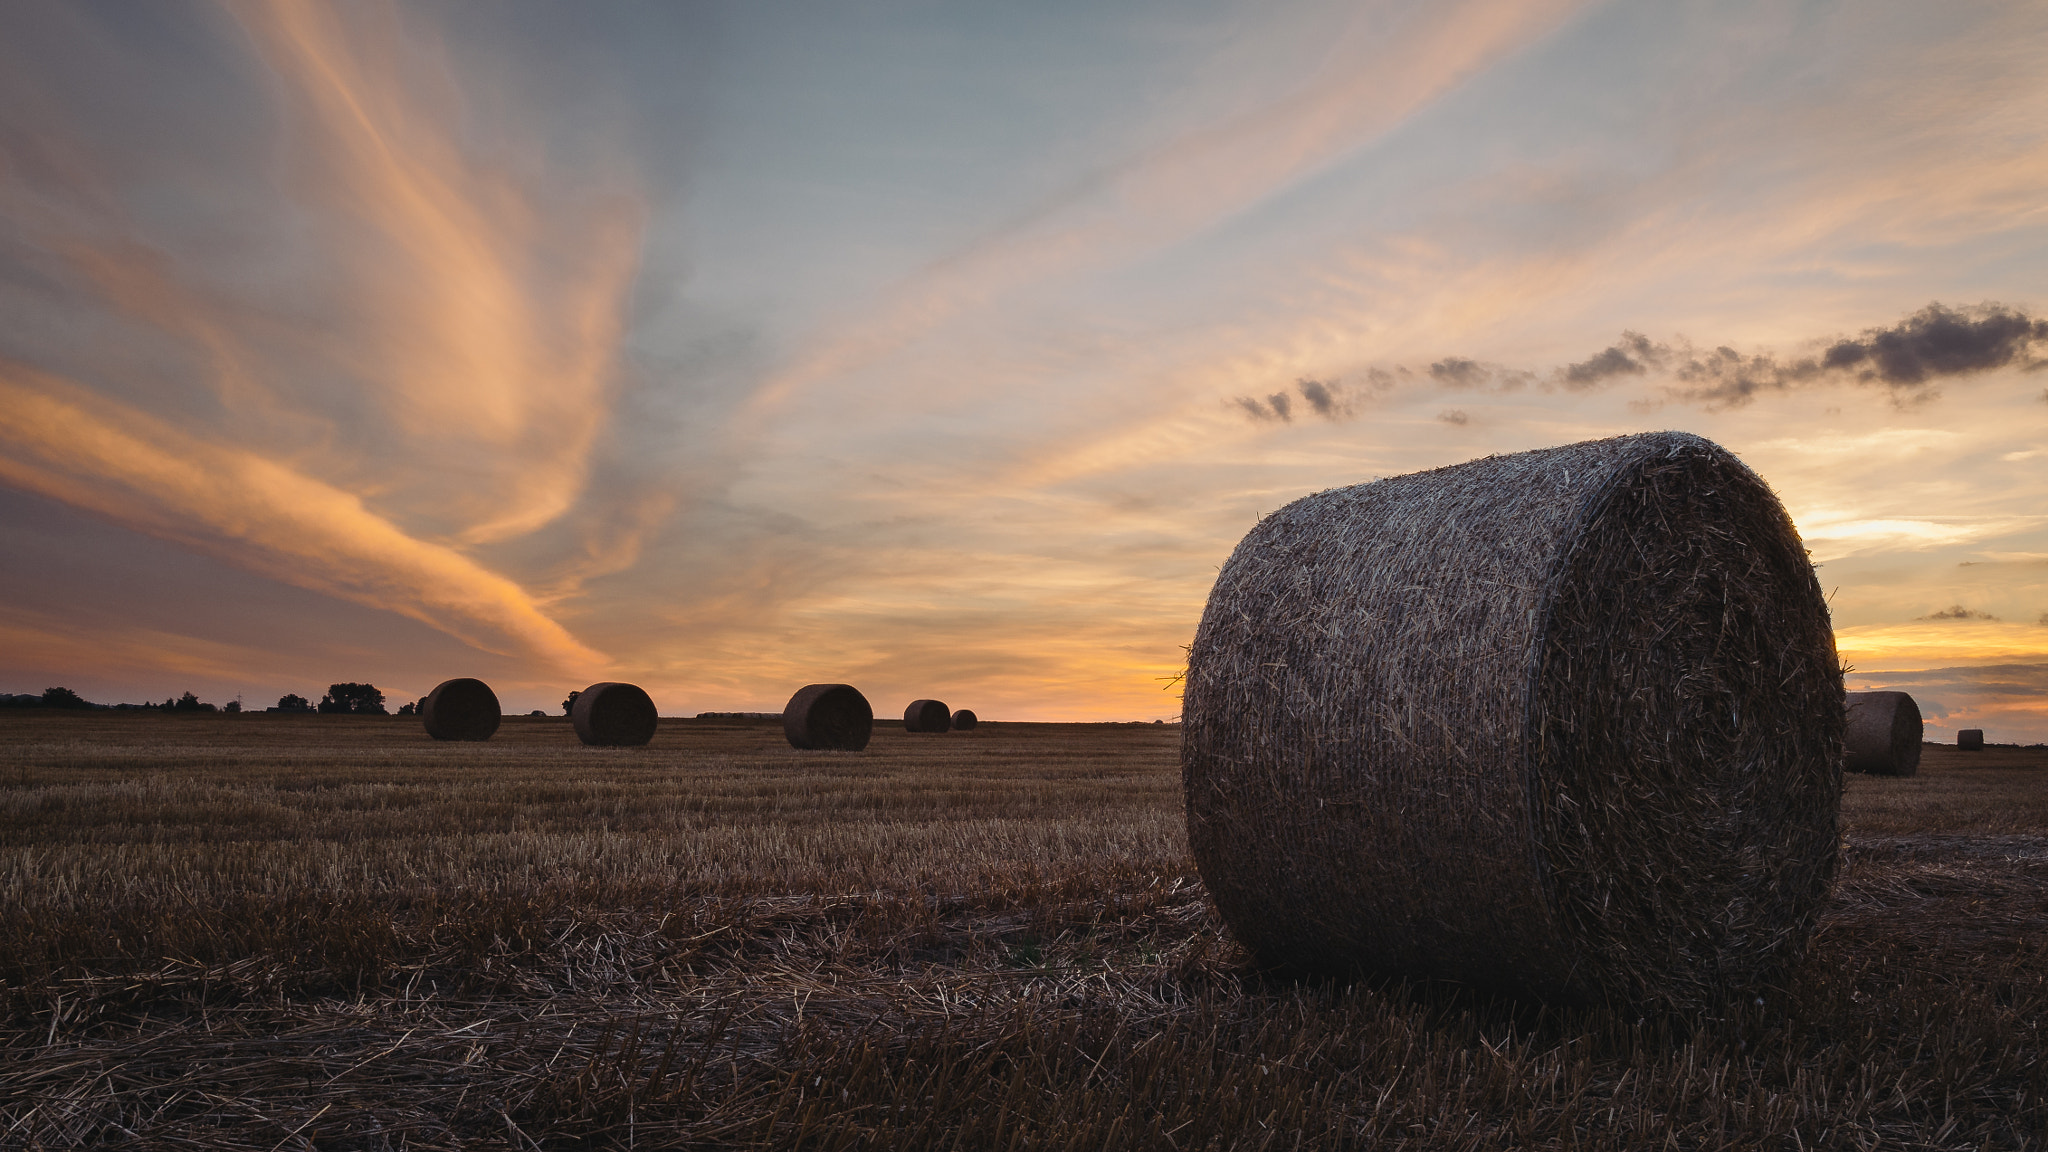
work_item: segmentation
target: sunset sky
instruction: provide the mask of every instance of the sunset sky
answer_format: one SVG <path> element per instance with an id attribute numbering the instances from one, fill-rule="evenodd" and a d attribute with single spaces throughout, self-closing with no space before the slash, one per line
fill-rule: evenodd
<path id="1" fill-rule="evenodd" d="M 240 696 L 253 708 L 353 679 L 409 701 L 449 676 L 482 676 L 519 712 L 602 678 L 642 683 L 666 714 L 776 709 L 805 682 L 853 682 L 884 716 L 925 695 L 998 719 L 1154 719 L 1178 714 L 1176 675 L 1217 568 L 1258 517 L 1305 493 L 1481 456 L 1640 430 L 1686 429 L 1725 444 L 1776 487 L 1819 564 L 1852 685 L 1912 691 L 1936 740 L 1979 726 L 1993 742 L 2048 740 L 2048 8 L 2037 0 L 1714 3 L 1533 0 L 960 4 L 47 3 L 0 12 L 0 692 L 66 685 L 97 701 Z"/>

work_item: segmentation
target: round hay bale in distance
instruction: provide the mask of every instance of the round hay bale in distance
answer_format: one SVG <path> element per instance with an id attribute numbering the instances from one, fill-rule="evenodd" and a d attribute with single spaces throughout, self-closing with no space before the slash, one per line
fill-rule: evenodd
<path id="1" fill-rule="evenodd" d="M 944 733 L 951 729 L 951 712 L 943 702 L 930 699 L 919 699 L 911 702 L 905 709 L 903 722 L 906 733 Z"/>
<path id="2" fill-rule="evenodd" d="M 1446 978 L 1536 998 L 1678 1009 L 1720 1004 L 1781 974 L 1801 956 L 1836 872 L 1844 728 L 1843 688 L 1825 601 L 1793 525 L 1768 486 L 1722 447 L 1686 433 L 1649 433 L 1503 456 L 1316 494 L 1277 510 L 1246 535 L 1219 574 L 1191 649 L 1185 684 L 1182 758 L 1190 848 L 1226 924 L 1265 963 L 1285 970 Z"/>
<path id="3" fill-rule="evenodd" d="M 961 731 L 973 730 L 978 725 L 978 718 L 975 712 L 969 709 L 960 709 L 952 713 L 950 723 L 952 730 Z"/>
<path id="4" fill-rule="evenodd" d="M 487 741 L 501 724 L 501 705 L 493 690 L 483 681 L 473 678 L 456 678 L 441 683 L 430 692 L 419 708 L 427 732 L 433 739 L 451 741 Z"/>
<path id="5" fill-rule="evenodd" d="M 1877 775 L 1905 777 L 1915 775 L 1920 760 L 1923 735 L 1923 720 L 1917 704 L 1909 694 L 1896 691 L 1847 693 L 1845 698 L 1847 766 L 1848 771 Z"/>
<path id="6" fill-rule="evenodd" d="M 870 741 L 873 725 L 872 708 L 865 696 L 852 686 L 843 684 L 812 684 L 799 689 L 790 699 L 781 715 L 785 736 L 792 747 L 801 750 L 863 751 Z"/>
<path id="7" fill-rule="evenodd" d="M 1984 732 L 1979 729 L 1966 729 L 1957 731 L 1957 746 L 1959 750 L 1972 751 L 1981 751 L 1985 748 Z"/>
<path id="8" fill-rule="evenodd" d="M 658 723 L 657 710 L 649 695 L 637 685 L 620 682 L 600 682 L 589 686 L 577 695 L 571 709 L 571 719 L 579 739 L 587 746 L 641 746 L 650 742 Z"/>

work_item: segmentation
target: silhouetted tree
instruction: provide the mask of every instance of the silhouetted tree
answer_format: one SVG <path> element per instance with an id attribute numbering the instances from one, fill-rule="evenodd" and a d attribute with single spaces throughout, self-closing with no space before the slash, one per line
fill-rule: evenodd
<path id="1" fill-rule="evenodd" d="M 222 711 L 229 713 L 240 713 L 243 709 L 242 703 L 239 696 L 222 706 Z"/>
<path id="2" fill-rule="evenodd" d="M 423 714 L 425 698 L 401 705 L 396 715 L 416 715 Z"/>
<path id="3" fill-rule="evenodd" d="M 44 707 L 74 709 L 91 708 L 91 704 L 74 691 L 65 687 L 51 687 L 44 690 L 41 699 Z"/>
<path id="4" fill-rule="evenodd" d="M 571 714 L 573 707 L 575 701 L 580 694 L 580 690 L 571 690 L 565 699 L 562 703 L 562 709 L 565 716 Z"/>
<path id="5" fill-rule="evenodd" d="M 167 709 L 183 712 L 213 712 L 217 710 L 215 705 L 200 701 L 194 693 L 188 691 L 175 701 L 167 702 Z"/>
<path id="6" fill-rule="evenodd" d="M 277 707 L 277 711 L 284 712 L 309 712 L 314 711 L 314 706 L 307 698 L 294 694 L 288 694 L 280 698 Z"/>
<path id="7" fill-rule="evenodd" d="M 322 713 L 388 715 L 384 694 L 371 684 L 339 683 L 331 685 L 317 708 Z"/>

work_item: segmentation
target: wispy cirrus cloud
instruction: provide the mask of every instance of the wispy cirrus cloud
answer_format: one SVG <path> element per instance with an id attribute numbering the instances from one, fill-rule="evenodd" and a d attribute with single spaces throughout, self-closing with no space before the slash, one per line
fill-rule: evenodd
<path id="1" fill-rule="evenodd" d="M 518 536 L 556 519 L 573 504 L 587 475 L 591 451 L 609 416 L 624 297 L 633 279 L 645 213 L 634 190 L 615 173 L 584 190 L 532 182 L 535 141 L 520 141 L 496 156 L 464 146 L 464 98 L 435 39 L 406 27 L 396 7 L 373 3 L 352 19 L 330 6 L 303 0 L 242 0 L 231 7 L 270 66 L 303 133 L 307 177 L 301 192 L 330 224 L 333 255 L 351 272 L 365 319 L 349 348 L 334 348 L 344 372 L 367 386 L 406 453 L 431 452 L 433 481 L 461 539 L 478 543 Z"/>
<path id="2" fill-rule="evenodd" d="M 1585 5 L 1584 0 L 1458 0 L 1441 5 L 1384 5 L 1362 10 L 1330 45 L 1318 68 L 1290 91 L 1222 120 L 1189 127 L 1104 168 L 975 241 L 936 259 L 847 323 L 832 327 L 765 381 L 752 403 L 757 416 L 780 409 L 797 390 L 851 373 L 904 349 L 923 335 L 1020 287 L 1132 261 L 1207 229 L 1296 183 L 1387 132 L 1472 77 L 1552 31 Z"/>
<path id="3" fill-rule="evenodd" d="M 519 585 L 447 546 L 413 538 L 367 508 L 359 497 L 251 451 L 209 444 L 145 415 L 113 405 L 64 381 L 0 362 L 0 481 L 83 508 L 127 526 L 175 541 L 284 582 L 407 615 L 489 651 L 516 650 L 566 672 L 593 673 L 607 662 L 543 612 Z"/>
<path id="4" fill-rule="evenodd" d="M 0 114 L 11 162 L 0 169 L 0 236 L 31 275 L 8 282 L 12 305 L 63 321 L 9 326 L 11 362 L 0 362 L 0 479 L 272 578 L 420 620 L 479 647 L 584 675 L 607 662 L 541 607 L 574 593 L 581 581 L 628 564 L 674 503 L 665 491 L 606 492 L 564 544 L 570 556 L 521 558 L 547 574 L 531 588 L 477 557 L 479 548 L 521 541 L 590 499 L 591 473 L 619 399 L 617 362 L 645 213 L 629 167 L 615 158 L 571 170 L 516 115 L 518 105 L 457 71 L 432 29 L 383 1 L 346 9 L 294 0 L 235 0 L 225 51 L 251 64 L 250 81 L 269 86 L 281 132 L 267 153 L 242 136 L 223 155 L 242 171 L 181 170 L 172 208 L 137 200 L 111 144 L 60 116 L 32 116 L 43 95 L 28 78 L 14 78 L 15 115 Z"/>

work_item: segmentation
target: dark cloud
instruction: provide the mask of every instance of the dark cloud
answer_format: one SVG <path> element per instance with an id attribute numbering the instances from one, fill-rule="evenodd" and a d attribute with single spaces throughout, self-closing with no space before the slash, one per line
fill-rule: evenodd
<path id="1" fill-rule="evenodd" d="M 1255 421 L 1287 420 L 1291 419 L 1285 407 L 1273 407 L 1265 400 L 1253 397 L 1236 397 L 1231 403 Z M 1284 403 L 1286 399 L 1285 394 L 1275 394 Z"/>
<path id="2" fill-rule="evenodd" d="M 2029 372 L 2048 369 L 2048 358 L 2035 355 L 2048 350 L 2048 319 L 2036 319 L 2023 310 L 1996 303 L 1954 308 L 1935 302 L 1894 325 L 1869 329 L 1858 338 L 1834 338 L 1815 356 L 1784 358 L 1770 352 L 1744 354 L 1725 344 L 1704 349 L 1682 340 L 1663 344 L 1635 331 L 1624 331 L 1615 343 L 1583 360 L 1566 364 L 1543 377 L 1527 370 L 1509 369 L 1453 355 L 1431 363 L 1427 375 L 1444 387 L 1505 390 L 1530 383 L 1570 390 L 1593 389 L 1627 378 L 1667 374 L 1675 383 L 1667 391 L 1671 398 L 1719 407 L 1741 406 L 1761 394 L 1786 391 L 1804 384 L 1835 381 L 1885 387 L 1895 403 L 1908 404 L 1932 398 L 1938 381 L 2016 365 Z"/>
<path id="3" fill-rule="evenodd" d="M 1296 381 L 1295 391 L 1315 416 L 1334 422 L 1352 416 L 1353 408 L 1349 389 L 1335 381 L 1321 381 L 1306 378 Z M 1236 397 L 1230 403 L 1253 420 L 1291 422 L 1294 412 L 1294 395 L 1281 390 L 1263 397 Z M 1365 373 L 1365 392 L 1373 394 L 1392 386 L 1394 375 L 1382 369 L 1372 369 Z"/>
<path id="4" fill-rule="evenodd" d="M 1431 364 L 1428 371 L 1431 378 L 1447 386 L 1468 388 L 1481 387 L 1490 381 L 1492 374 L 1487 367 L 1473 360 L 1457 357 L 1449 357 Z"/>
<path id="5" fill-rule="evenodd" d="M 1297 387 L 1316 415 L 1333 420 L 1348 414 L 1348 410 L 1329 384 L 1311 379 L 1303 379 L 1297 382 Z"/>
<path id="6" fill-rule="evenodd" d="M 1254 420 L 1292 422 L 1292 398 L 1285 392 L 1276 392 L 1262 399 L 1253 397 L 1239 397 L 1234 399 L 1233 404 L 1242 410 Z"/>
<path id="7" fill-rule="evenodd" d="M 2048 320 L 2037 320 L 2021 310 L 1994 303 L 1954 309 L 1936 302 L 1890 327 L 1867 329 L 1860 338 L 1835 340 L 1817 357 L 1781 361 L 1768 353 L 1744 357 L 1725 345 L 1703 355 L 1689 355 L 1674 373 L 1683 386 L 1673 391 L 1679 398 L 1723 406 L 1741 405 L 1761 392 L 1785 390 L 1814 381 L 1845 380 L 1887 388 L 1896 404 L 1914 403 L 1934 397 L 1936 381 L 2020 364 L 2030 372 L 2048 363 L 2032 356 L 2034 345 L 2048 342 Z"/>
<path id="8" fill-rule="evenodd" d="M 1991 614 L 1971 609 L 1958 604 L 1945 609 L 1934 612 L 1916 619 L 1927 621 L 1952 620 L 1976 620 L 1995 621 L 1999 618 Z"/>
<path id="9" fill-rule="evenodd" d="M 1539 377 L 1530 371 L 1453 356 L 1432 363 L 1427 370 L 1429 377 L 1441 386 L 1448 388 L 1510 392 L 1539 381 Z M 1397 367 L 1396 371 L 1404 377 L 1414 375 L 1406 367 Z"/>
<path id="10" fill-rule="evenodd" d="M 1616 343 L 1585 361 L 1568 365 L 1560 371 L 1560 379 L 1567 388 L 1580 389 L 1592 387 L 1621 376 L 1641 376 L 1665 365 L 1672 358 L 1672 349 L 1666 345 L 1654 343 L 1640 333 L 1625 331 Z"/>
<path id="11" fill-rule="evenodd" d="M 1438 414 L 1437 419 L 1448 424 L 1462 426 L 1469 423 L 1470 418 L 1465 411 L 1457 409 L 1449 409 Z"/>
<path id="12" fill-rule="evenodd" d="M 1334 381 L 1299 380 L 1295 390 L 1315 415 L 1333 421 L 1350 417 L 1353 399 L 1370 400 L 1424 374 L 1442 388 L 1503 393 L 1536 384 L 1545 389 L 1590 390 L 1630 378 L 1665 377 L 1664 397 L 1719 408 L 1740 406 L 1761 395 L 1818 383 L 1852 383 L 1885 388 L 1894 404 L 1907 405 L 1934 398 L 1940 381 L 2007 367 L 2033 372 L 2048 369 L 2048 319 L 2037 319 L 2024 310 L 1996 303 L 1954 307 L 1935 302 L 1893 325 L 1868 329 L 1858 337 L 1821 341 L 1816 355 L 1783 358 L 1770 351 L 1745 354 L 1727 345 L 1700 347 L 1680 338 L 1665 344 L 1628 329 L 1606 348 L 1544 374 L 1453 355 L 1436 360 L 1420 373 L 1402 365 L 1364 369 L 1348 391 Z M 1232 402 L 1254 420 L 1291 420 L 1293 395 L 1283 390 L 1263 398 L 1239 397 Z"/>
<path id="13" fill-rule="evenodd" d="M 1829 346 L 1821 362 L 1826 369 L 1853 370 L 1859 380 L 1896 387 L 1921 385 L 1932 378 L 1962 375 L 2004 367 L 2029 357 L 2029 350 L 2035 342 L 2048 341 L 2048 320 L 2035 320 L 2023 312 L 1992 303 L 1972 309 L 1953 309 L 1933 303 L 1894 327 L 1866 330 L 1861 340 L 1843 340 Z M 2041 367 L 2043 361 L 2032 361 L 2028 368 Z"/>

